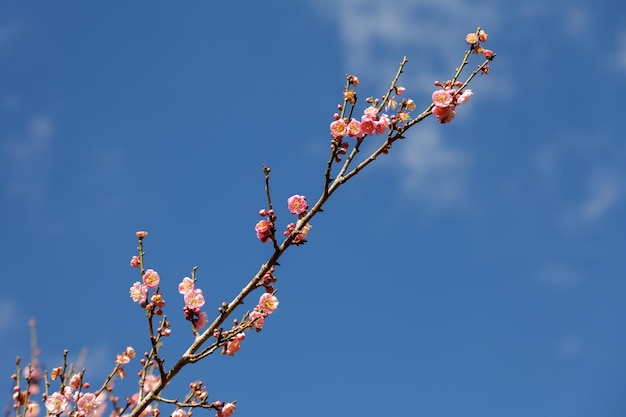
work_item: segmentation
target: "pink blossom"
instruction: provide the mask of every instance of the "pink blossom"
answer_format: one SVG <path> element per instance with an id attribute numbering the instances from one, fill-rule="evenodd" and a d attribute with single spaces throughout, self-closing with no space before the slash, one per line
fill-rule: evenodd
<path id="1" fill-rule="evenodd" d="M 486 42 L 488 38 L 488 36 L 486 32 L 482 29 L 480 29 L 478 33 L 478 38 L 480 41 L 481 42 Z"/>
<path id="2" fill-rule="evenodd" d="M 362 135 L 362 129 L 361 124 L 358 120 L 354 119 L 351 119 L 347 127 L 348 136 L 355 138 L 360 138 Z"/>
<path id="3" fill-rule="evenodd" d="M 436 90 L 432 95 L 432 100 L 436 107 L 447 107 L 452 104 L 453 96 L 451 90 L 447 89 Z"/>
<path id="4" fill-rule="evenodd" d="M 375 130 L 377 134 L 381 134 L 385 132 L 385 130 L 389 127 L 391 123 L 389 118 L 387 114 L 382 114 L 384 115 L 381 115 L 378 121 L 374 122 L 374 124 Z"/>
<path id="5" fill-rule="evenodd" d="M 362 120 L 367 119 L 376 119 L 378 114 L 378 109 L 374 106 L 370 106 L 364 110 L 364 115 L 362 116 Z"/>
<path id="6" fill-rule="evenodd" d="M 133 256 L 130 261 L 130 263 L 131 267 L 136 268 L 139 266 L 140 262 L 139 262 L 140 260 L 138 256 Z"/>
<path id="7" fill-rule="evenodd" d="M 202 290 L 198 289 L 193 289 L 184 295 L 184 301 L 186 306 L 190 308 L 201 308 L 205 304 L 205 300 L 202 294 Z"/>
<path id="8" fill-rule="evenodd" d="M 333 121 L 330 125 L 330 127 L 331 137 L 332 137 L 336 139 L 342 138 L 346 133 L 347 125 L 345 120 L 343 119 Z"/>
<path id="9" fill-rule="evenodd" d="M 154 292 L 151 298 L 151 303 L 153 304 L 159 308 L 163 308 L 165 305 L 165 301 L 163 298 L 163 297 L 162 293 Z"/>
<path id="10" fill-rule="evenodd" d="M 308 204 L 305 196 L 298 195 L 294 195 L 289 197 L 287 202 L 289 211 L 293 214 L 301 214 L 305 212 L 308 208 Z"/>
<path id="11" fill-rule="evenodd" d="M 171 415 L 171 417 L 189 417 L 189 413 L 183 409 L 179 408 L 178 407 Z"/>
<path id="12" fill-rule="evenodd" d="M 465 39 L 468 44 L 472 45 L 477 43 L 479 39 L 478 35 L 475 33 L 470 33 L 468 34 L 467 34 Z"/>
<path id="13" fill-rule="evenodd" d="M 374 134 L 375 130 L 375 121 L 374 119 L 366 118 L 364 115 L 361 122 L 361 126 L 362 134 L 370 135 Z"/>
<path id="14" fill-rule="evenodd" d="M 231 417 L 234 412 L 235 412 L 236 408 L 235 404 L 231 403 L 227 403 L 216 413 L 217 417 Z"/>
<path id="15" fill-rule="evenodd" d="M 261 220 L 256 224 L 255 229 L 257 236 L 262 242 L 266 242 L 271 236 L 272 232 L 273 224 L 271 221 L 267 220 Z"/>
<path id="16" fill-rule="evenodd" d="M 254 325 L 257 330 L 261 330 L 262 329 L 264 325 L 264 321 L 266 314 L 263 313 L 257 310 L 255 310 L 251 312 L 249 316 L 250 320 L 254 322 Z"/>
<path id="17" fill-rule="evenodd" d="M 270 293 L 266 293 L 262 294 L 259 300 L 258 304 L 262 311 L 270 314 L 274 312 L 277 308 L 279 304 L 277 297 Z"/>
<path id="18" fill-rule="evenodd" d="M 149 288 L 154 288 L 158 287 L 160 281 L 160 277 L 158 273 L 152 269 L 148 269 L 145 273 L 143 277 L 143 283 Z"/>
<path id="19" fill-rule="evenodd" d="M 71 387 L 69 386 L 64 386 L 61 392 L 66 397 L 67 401 L 73 401 L 74 399 L 74 395 L 75 395 Z"/>
<path id="20" fill-rule="evenodd" d="M 96 398 L 96 401 L 100 402 L 93 417 L 101 417 L 103 416 L 107 406 L 107 401 L 108 395 L 106 390 L 100 393 Z"/>
<path id="21" fill-rule="evenodd" d="M 36 417 L 38 416 L 40 411 L 40 407 L 38 403 L 34 402 L 33 402 L 29 400 L 25 408 L 25 411 L 24 416 L 27 417 Z"/>
<path id="22" fill-rule="evenodd" d="M 148 288 L 143 284 L 139 282 L 135 282 L 130 289 L 130 296 L 133 301 L 142 304 L 146 303 Z"/>
<path id="23" fill-rule="evenodd" d="M 58 392 L 55 392 L 48 397 L 45 402 L 45 405 L 48 412 L 50 414 L 58 415 L 66 411 L 68 406 L 67 400 L 65 396 Z"/>
<path id="24" fill-rule="evenodd" d="M 411 111 L 416 109 L 416 105 L 414 101 L 415 100 L 409 99 L 406 102 L 406 109 L 407 111 Z"/>
<path id="25" fill-rule="evenodd" d="M 133 348 L 129 346 L 128 346 L 125 351 L 125 352 L 116 356 L 116 363 L 121 365 L 128 364 L 135 356 L 135 352 Z"/>
<path id="26" fill-rule="evenodd" d="M 78 389 L 79 385 L 80 386 L 82 378 L 80 373 L 76 373 L 72 375 L 69 382 L 69 386 L 73 389 Z"/>
<path id="27" fill-rule="evenodd" d="M 195 326 L 196 330 L 201 329 L 207 325 L 208 321 L 208 317 L 206 312 L 200 312 L 200 314 L 198 314 L 198 317 Z"/>
<path id="28" fill-rule="evenodd" d="M 146 374 L 144 380 L 143 389 L 145 393 L 152 391 L 160 380 L 160 377 L 156 375 L 152 374 Z"/>
<path id="29" fill-rule="evenodd" d="M 78 410 L 84 413 L 85 417 L 91 417 L 95 415 L 98 409 L 100 402 L 93 393 L 86 393 L 81 395 L 81 396 L 76 403 Z"/>
<path id="30" fill-rule="evenodd" d="M 473 94 L 472 90 L 470 89 L 466 89 L 460 94 L 456 96 L 456 103 L 459 104 L 463 104 L 467 102 Z"/>
<path id="31" fill-rule="evenodd" d="M 455 106 L 441 107 L 435 106 L 433 109 L 433 113 L 437 118 L 438 121 L 443 124 L 451 122 L 454 118 L 456 114 L 455 110 Z"/>
<path id="32" fill-rule="evenodd" d="M 245 339 L 245 333 L 241 332 L 236 335 L 227 344 L 225 353 L 230 356 L 232 356 L 240 350 L 241 345 L 241 341 Z"/>
<path id="33" fill-rule="evenodd" d="M 185 294 L 194 289 L 195 285 L 193 280 L 192 279 L 188 277 L 184 277 L 180 284 L 178 286 L 178 292 L 181 294 Z"/>
<path id="34" fill-rule="evenodd" d="M 300 232 L 294 239 L 294 243 L 298 243 L 303 242 L 306 238 L 311 228 L 311 224 L 306 224 L 301 228 Z"/>
<path id="35" fill-rule="evenodd" d="M 404 87 L 398 86 L 396 87 L 395 88 L 395 94 L 399 96 L 403 95 L 402 94 L 406 89 Z"/>

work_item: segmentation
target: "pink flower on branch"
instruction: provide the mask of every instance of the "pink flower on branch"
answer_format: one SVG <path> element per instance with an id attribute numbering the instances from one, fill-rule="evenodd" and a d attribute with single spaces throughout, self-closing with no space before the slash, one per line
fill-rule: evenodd
<path id="1" fill-rule="evenodd" d="M 189 417 L 190 414 L 186 411 L 184 409 L 178 408 L 172 413 L 171 417 Z"/>
<path id="2" fill-rule="evenodd" d="M 93 417 L 98 410 L 99 405 L 100 407 L 100 402 L 93 393 L 86 393 L 82 394 L 76 403 L 78 410 L 86 417 Z"/>
<path id="3" fill-rule="evenodd" d="M 196 320 L 195 326 L 196 330 L 198 330 L 204 328 L 208 323 L 208 317 L 206 312 L 200 312 L 197 317 L 197 322 Z"/>
<path id="4" fill-rule="evenodd" d="M 262 294 L 259 300 L 258 305 L 263 312 L 270 314 L 274 312 L 277 308 L 279 304 L 277 297 L 270 293 L 266 293 Z"/>
<path id="5" fill-rule="evenodd" d="M 130 289 L 130 296 L 133 301 L 144 305 L 147 299 L 147 295 L 148 287 L 143 284 L 139 282 L 135 282 Z"/>
<path id="6" fill-rule="evenodd" d="M 245 339 L 245 333 L 241 332 L 234 336 L 227 344 L 225 348 L 225 349 L 221 352 L 227 355 L 232 356 L 240 350 L 241 346 L 241 341 Z"/>
<path id="7" fill-rule="evenodd" d="M 47 410 L 49 414 L 58 415 L 66 411 L 68 407 L 68 403 L 65 396 L 58 392 L 55 392 L 46 398 L 45 405 Z"/>
<path id="8" fill-rule="evenodd" d="M 249 317 L 250 321 L 254 323 L 254 327 L 255 327 L 257 331 L 259 331 L 263 328 L 264 324 L 264 321 L 267 313 L 263 313 L 255 309 L 255 310 L 250 313 Z"/>
<path id="9" fill-rule="evenodd" d="M 178 292 L 183 295 L 188 293 L 188 292 L 193 290 L 195 286 L 194 282 L 191 278 L 187 277 L 185 277 L 178 286 Z"/>
<path id="10" fill-rule="evenodd" d="M 25 410 L 24 417 L 36 417 L 39 415 L 40 411 L 40 405 L 37 403 L 32 401 L 28 401 L 26 405 Z"/>
<path id="11" fill-rule="evenodd" d="M 439 122 L 443 124 L 451 122 L 454 118 L 456 114 L 454 106 L 442 107 L 435 106 L 433 109 L 433 113 L 436 117 Z"/>
<path id="12" fill-rule="evenodd" d="M 131 346 L 127 347 L 124 353 L 120 354 L 117 355 L 116 358 L 115 362 L 120 365 L 128 364 L 135 356 L 135 351 Z"/>
<path id="13" fill-rule="evenodd" d="M 227 403 L 217 412 L 216 416 L 219 417 L 231 417 L 234 412 L 235 412 L 236 408 L 235 404 L 231 403 Z"/>
<path id="14" fill-rule="evenodd" d="M 347 130 L 348 136 L 352 137 L 353 138 L 359 138 L 363 136 L 362 125 L 361 127 L 361 122 L 355 119 L 351 119 L 349 123 L 348 122 Z"/>
<path id="15" fill-rule="evenodd" d="M 470 97 L 474 94 L 473 93 L 471 89 L 466 89 L 460 94 L 456 96 L 456 103 L 459 104 L 464 104 L 469 101 Z"/>
<path id="16" fill-rule="evenodd" d="M 189 413 L 183 409 L 179 408 L 172 413 L 171 417 L 189 417 Z"/>
<path id="17" fill-rule="evenodd" d="M 160 277 L 158 273 L 152 269 L 148 269 L 145 273 L 143 277 L 143 282 L 146 286 L 148 288 L 157 288 L 160 282 Z"/>
<path id="18" fill-rule="evenodd" d="M 436 107 L 447 107 L 452 104 L 453 100 L 453 95 L 454 91 L 447 89 L 436 90 L 432 95 L 432 100 Z"/>
<path id="19" fill-rule="evenodd" d="M 194 289 L 184 294 L 184 301 L 186 306 L 191 309 L 200 308 L 205 304 L 205 300 L 202 294 L 202 290 L 198 289 Z"/>
<path id="20" fill-rule="evenodd" d="M 294 195 L 289 197 L 287 202 L 289 211 L 293 214 L 297 214 L 299 215 L 306 212 L 309 207 L 305 196 L 298 195 Z"/>
<path id="21" fill-rule="evenodd" d="M 272 232 L 273 224 L 270 220 L 261 220 L 256 224 L 255 229 L 257 236 L 262 242 L 266 242 L 272 236 Z"/>
<path id="22" fill-rule="evenodd" d="M 347 124 L 345 120 L 343 119 L 339 119 L 334 121 L 330 124 L 330 129 L 331 137 L 335 139 L 339 139 L 343 137 L 347 132 Z"/>

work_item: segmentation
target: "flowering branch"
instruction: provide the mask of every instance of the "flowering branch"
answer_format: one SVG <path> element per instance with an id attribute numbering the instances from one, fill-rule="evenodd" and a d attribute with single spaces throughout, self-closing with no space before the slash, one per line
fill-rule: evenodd
<path id="1" fill-rule="evenodd" d="M 381 156 L 389 153 L 394 142 L 405 137 L 407 131 L 430 115 L 434 115 L 440 124 L 450 123 L 454 118 L 457 106 L 466 103 L 474 92 L 466 88 L 476 75 L 490 73 L 489 64 L 496 56 L 493 52 L 482 47 L 488 36 L 481 28 L 467 35 L 466 40 L 469 46 L 452 78 L 447 81 L 434 83 L 439 89 L 432 94 L 432 103 L 416 116 L 410 116 L 417 106 L 411 98 L 400 98 L 407 89 L 397 84 L 409 59 L 403 58 L 389 88 L 381 98 L 367 97 L 361 120 L 353 119 L 358 101 L 356 91 L 359 81 L 355 75 L 346 75 L 342 104 L 338 105 L 330 126 L 330 154 L 325 166 L 321 194 L 311 207 L 302 195 L 292 195 L 287 202 L 288 211 L 298 219 L 287 225 L 282 242 L 278 241 L 276 230 L 277 217 L 270 194 L 270 168 L 263 164 L 267 207 L 258 211 L 262 219 L 255 226 L 257 238 L 262 242 L 272 241 L 273 252 L 250 280 L 229 303 L 224 302 L 218 309 L 218 314 L 210 324 L 206 312 L 202 310 L 205 300 L 201 289 L 197 288 L 196 267 L 177 285 L 184 302 L 183 312 L 185 319 L 189 321 L 194 340 L 168 370 L 159 350 L 171 332 L 169 322 L 163 312 L 166 303 L 160 287 L 160 275 L 152 269 L 145 269 L 143 241 L 149 233 L 143 231 L 137 232 L 138 253 L 129 263 L 140 271 L 141 279 L 130 288 L 130 297 L 145 311 L 151 348 L 140 361 L 138 394 L 126 398 L 125 405 L 118 405 L 119 399 L 113 395 L 112 381 L 117 376 L 125 376 L 124 368 L 135 356 L 134 348 L 130 347 L 116 357 L 116 365 L 103 384 L 95 393 L 84 392 L 90 384 L 83 382 L 84 370 L 78 373 L 67 367 L 65 350 L 63 366 L 53 370 L 51 380 L 60 379 L 60 390 L 49 394 L 49 382 L 46 375 L 46 389 L 44 399 L 48 415 L 59 416 L 67 412 L 73 417 L 100 417 L 103 410 L 102 405 L 107 395 L 114 408 L 112 416 L 143 417 L 149 412 L 158 417 L 159 411 L 155 404 L 162 403 L 177 406 L 172 417 L 188 417 L 194 408 L 215 409 L 218 417 L 230 417 L 236 408 L 236 402 L 208 401 L 208 394 L 202 380 L 189 383 L 190 391 L 182 401 L 161 396 L 165 387 L 187 365 L 198 362 L 219 350 L 225 355 L 234 356 L 240 349 L 248 330 L 261 331 L 267 317 L 275 311 L 279 304 L 274 286 L 277 279 L 274 273 L 280 259 L 289 247 L 303 245 L 311 229 L 311 220 L 322 211 L 325 203 L 339 188 Z M 38 405 L 31 398 L 38 383 L 40 372 L 35 353 L 25 373 L 21 371 L 19 357 L 16 364 L 14 403 L 15 416 L 37 417 Z M 254 309 L 247 312 L 229 328 L 225 328 L 226 321 L 253 291 L 263 286 L 264 291 Z M 358 161 L 357 157 L 366 138 L 384 134 L 384 138 L 373 152 Z M 462 82 L 458 81 L 472 54 L 481 54 L 486 59 Z M 21 390 L 20 372 L 26 381 L 26 391 Z M 159 316 L 160 322 L 153 322 Z"/>

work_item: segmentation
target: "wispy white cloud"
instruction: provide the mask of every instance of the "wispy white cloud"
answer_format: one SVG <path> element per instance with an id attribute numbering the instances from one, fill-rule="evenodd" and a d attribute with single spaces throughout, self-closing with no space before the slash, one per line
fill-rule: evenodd
<path id="1" fill-rule="evenodd" d="M 458 65 L 465 47 L 464 36 L 475 29 L 477 25 L 496 25 L 499 20 L 498 3 L 487 1 L 442 0 L 437 2 L 414 0 L 396 0 L 385 2 L 374 0 L 314 0 L 313 4 L 317 5 L 322 14 L 336 22 L 343 51 L 344 64 L 347 72 L 353 72 L 382 93 L 388 86 L 403 56 L 407 55 L 410 61 L 399 84 L 407 87 L 407 95 L 417 100 L 417 96 L 427 95 L 429 100 L 435 79 L 445 81 Z M 421 126 L 416 127 L 413 133 L 409 132 L 407 139 L 399 145 L 403 148 L 398 168 L 403 171 L 403 190 L 418 199 L 440 207 L 456 203 L 465 198 L 465 189 L 471 158 L 465 152 L 446 145 L 430 119 Z M 496 88 L 492 85 L 489 91 L 502 96 L 510 95 L 514 85 L 501 76 L 497 81 L 504 88 Z M 375 96 L 377 92 L 366 92 Z"/>
<path id="2" fill-rule="evenodd" d="M 8 155 L 11 167 L 9 187 L 11 192 L 30 206 L 40 205 L 45 197 L 46 189 L 46 175 L 48 171 L 50 156 L 51 140 L 54 127 L 52 120 L 48 117 L 43 115 L 32 118 L 25 133 L 20 137 L 8 140 L 4 150 Z"/>
<path id="3" fill-rule="evenodd" d="M 5 299 L 0 299 L 0 335 L 12 327 L 15 323 L 18 317 L 18 311 L 17 304 L 13 300 Z"/>
<path id="4" fill-rule="evenodd" d="M 471 160 L 470 155 L 452 147 L 446 145 L 436 128 L 424 126 L 419 129 L 419 134 L 411 134 L 400 144 L 404 150 L 399 154 L 400 168 L 403 172 L 403 188 L 406 193 L 415 196 L 419 199 L 439 206 L 457 203 L 464 199 L 467 173 Z"/>
<path id="5" fill-rule="evenodd" d="M 565 338 L 558 342 L 557 349 L 557 353 L 562 356 L 569 357 L 574 356 L 580 353 L 582 348 L 581 342 L 579 338 L 573 337 L 568 337 L 570 338 Z"/>
<path id="6" fill-rule="evenodd" d="M 0 27 L 0 46 L 7 43 L 13 37 L 15 33 L 15 29 L 7 26 L 3 26 L 5 27 Z"/>
<path id="7" fill-rule="evenodd" d="M 616 206 L 621 198 L 623 183 L 621 185 L 616 172 L 592 172 L 585 185 L 587 195 L 574 210 L 572 214 L 579 219 L 585 221 L 594 221 L 602 217 L 608 212 Z"/>
<path id="8" fill-rule="evenodd" d="M 609 62 L 609 66 L 612 68 L 616 68 L 621 71 L 626 71 L 626 30 L 621 30 L 615 35 L 616 41 L 616 45 L 613 56 L 610 57 Z"/>
<path id="9" fill-rule="evenodd" d="M 565 10 L 564 15 L 565 21 L 564 21 L 566 33 L 570 36 L 576 38 L 586 38 L 590 32 L 590 28 L 591 22 L 590 17 L 592 14 L 585 8 L 580 5 L 577 5 Z"/>
<path id="10" fill-rule="evenodd" d="M 538 276 L 541 283 L 549 287 L 556 288 L 567 288 L 577 286 L 583 282 L 583 277 L 577 270 L 566 264 L 556 262 L 545 266 L 544 268 L 539 271 Z"/>
<path id="11" fill-rule="evenodd" d="M 552 140 L 535 153 L 533 164 L 540 178 L 541 191 L 546 197 L 545 201 L 553 207 L 557 224 L 566 230 L 575 231 L 586 225 L 601 221 L 623 204 L 626 196 L 626 148 L 623 144 L 617 143 L 606 134 L 595 132 L 587 134 L 580 132 L 564 132 L 558 137 Z"/>
<path id="12" fill-rule="evenodd" d="M 497 3 L 486 1 L 442 0 L 437 2 L 413 0 L 396 0 L 385 2 L 374 0 L 316 0 L 311 2 L 326 16 L 336 21 L 343 48 L 344 65 L 351 70 L 376 81 L 387 83 L 398 61 L 405 55 L 409 56 L 410 62 L 417 67 L 417 72 L 428 78 L 427 86 L 432 86 L 433 81 L 442 77 L 438 70 L 443 64 L 446 68 L 455 69 L 460 58 L 459 47 L 464 49 L 463 39 L 466 33 L 474 30 L 476 24 L 489 25 L 498 23 Z"/>

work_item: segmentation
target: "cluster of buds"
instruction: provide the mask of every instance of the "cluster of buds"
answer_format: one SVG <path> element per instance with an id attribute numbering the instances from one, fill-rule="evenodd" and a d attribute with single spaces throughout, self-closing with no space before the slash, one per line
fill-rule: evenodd
<path id="1" fill-rule="evenodd" d="M 302 219 L 307 213 L 309 207 L 305 196 L 297 195 L 293 195 L 288 200 L 288 208 L 291 213 L 298 215 L 298 220 Z M 298 234 L 294 237 L 293 242 L 297 245 L 303 244 L 310 230 L 311 226 L 308 223 L 299 230 Z M 296 228 L 296 223 L 289 223 L 283 233 L 284 236 L 288 236 L 293 233 Z"/>
<path id="2" fill-rule="evenodd" d="M 106 406 L 105 399 L 107 393 L 102 393 L 97 396 L 93 393 L 89 392 L 82 392 L 83 389 L 89 389 L 89 383 L 83 383 L 82 378 L 82 373 L 76 373 L 70 376 L 66 384 L 62 383 L 67 379 L 61 373 L 61 367 L 53 369 L 53 379 L 62 378 L 61 390 L 48 395 L 44 395 L 44 402 L 48 415 L 57 415 L 68 412 L 73 409 L 77 410 L 77 415 L 84 417 L 93 417 L 102 415 Z"/>
<path id="3" fill-rule="evenodd" d="M 277 278 L 274 274 L 275 269 L 273 265 L 263 276 L 261 285 L 265 287 L 267 293 L 268 292 L 273 292 L 274 290 L 272 284 L 276 282 Z"/>
<path id="4" fill-rule="evenodd" d="M 222 349 L 221 353 L 225 355 L 232 356 L 241 349 L 241 343 L 246 337 L 244 330 L 250 328 L 254 327 L 257 332 L 262 330 L 266 317 L 277 310 L 279 302 L 276 296 L 271 292 L 264 292 L 260 297 L 258 303 L 241 324 L 236 319 L 234 327 L 230 330 L 225 332 L 216 329 L 212 336 L 219 340 L 227 340 Z"/>
<path id="5" fill-rule="evenodd" d="M 225 404 L 219 401 L 217 401 L 213 403 L 212 402 L 212 406 L 218 410 L 216 416 L 219 417 L 231 417 L 234 412 L 235 412 L 236 408 L 235 404 L 231 402 Z"/>
<path id="6" fill-rule="evenodd" d="M 260 298 L 258 303 L 248 317 L 249 322 L 254 326 L 256 331 L 261 331 L 264 325 L 265 319 L 268 315 L 273 313 L 277 309 L 279 302 L 276 296 L 271 292 L 265 292 Z"/>
<path id="7" fill-rule="evenodd" d="M 23 407 L 25 417 L 36 417 L 40 411 L 40 404 L 32 400 L 32 397 L 40 393 L 40 384 L 44 377 L 44 373 L 40 366 L 37 356 L 39 352 L 37 348 L 33 353 L 35 356 L 30 364 L 22 370 L 22 376 L 26 383 L 26 389 L 22 390 L 19 385 L 19 374 L 14 374 L 10 377 L 17 383 L 13 388 L 13 407 L 16 411 Z"/>
<path id="8" fill-rule="evenodd" d="M 472 53 L 477 54 L 482 54 L 486 59 L 491 60 L 496 56 L 492 50 L 483 48 L 482 43 L 486 42 L 488 38 L 487 33 L 483 29 L 479 29 L 477 32 L 468 34 L 465 39 L 472 49 Z M 490 73 L 489 72 L 489 67 L 485 66 L 481 71 L 486 74 Z"/>
<path id="9" fill-rule="evenodd" d="M 436 91 L 432 94 L 432 99 L 434 106 L 432 111 L 440 124 L 448 123 L 452 121 L 456 114 L 455 109 L 457 105 L 466 103 L 473 93 L 471 89 L 462 89 L 463 85 L 460 81 L 453 81 L 449 80 L 444 83 L 436 80 L 435 85 L 442 88 Z M 487 32 L 480 28 L 477 32 L 468 34 L 465 39 L 470 46 L 471 53 L 476 54 L 482 54 L 488 61 L 492 60 L 495 56 L 492 50 L 483 48 L 482 43 L 486 42 L 488 38 Z M 480 71 L 485 74 L 489 74 L 489 65 L 482 65 Z"/>
<path id="10" fill-rule="evenodd" d="M 207 313 L 201 310 L 205 303 L 205 299 L 201 289 L 196 288 L 194 280 L 188 277 L 184 277 L 182 281 L 179 283 L 178 288 L 179 293 L 183 295 L 184 303 L 183 311 L 184 313 L 185 319 L 191 322 L 194 330 L 196 331 L 206 326 L 208 319 Z"/>
<path id="11" fill-rule="evenodd" d="M 162 294 L 159 290 L 160 278 L 159 274 L 154 269 L 147 269 L 142 277 L 142 282 L 135 282 L 129 291 L 131 299 L 139 304 L 141 307 L 151 311 L 157 315 L 162 315 L 162 310 L 165 305 L 165 301 Z M 147 302 L 149 290 L 155 290 L 150 297 L 150 303 Z M 133 260 L 135 257 L 131 261 L 131 265 L 133 265 Z"/>
<path id="12" fill-rule="evenodd" d="M 298 234 L 294 237 L 293 242 L 294 244 L 298 245 L 306 243 L 306 238 L 311 228 L 311 224 L 305 224 L 301 229 Z M 293 223 L 288 224 L 285 232 L 284 233 L 285 236 L 289 236 L 295 229 L 296 225 Z"/>
<path id="13" fill-rule="evenodd" d="M 380 134 L 384 133 L 391 124 L 391 120 L 387 114 L 379 114 L 379 110 L 375 106 L 371 106 L 365 109 L 360 121 L 356 119 L 341 118 L 337 112 L 333 116 L 334 120 L 330 125 L 330 134 L 332 138 L 337 140 L 347 136 L 358 139 L 365 137 L 367 135 Z"/>
<path id="14" fill-rule="evenodd" d="M 271 239 L 274 235 L 274 223 L 277 218 L 274 213 L 274 210 L 261 209 L 258 214 L 262 217 L 268 217 L 260 221 L 255 225 L 255 229 L 257 237 L 261 242 L 265 242 Z"/>
<path id="15" fill-rule="evenodd" d="M 457 105 L 466 103 L 470 98 L 473 93 L 471 89 L 466 89 L 460 92 L 457 88 L 462 86 L 461 82 L 455 82 L 447 81 L 443 83 L 436 81 L 434 85 L 443 87 L 439 90 L 435 91 L 432 95 L 433 105 L 434 103 L 433 113 L 441 124 L 452 122 L 456 114 L 455 109 Z"/>

